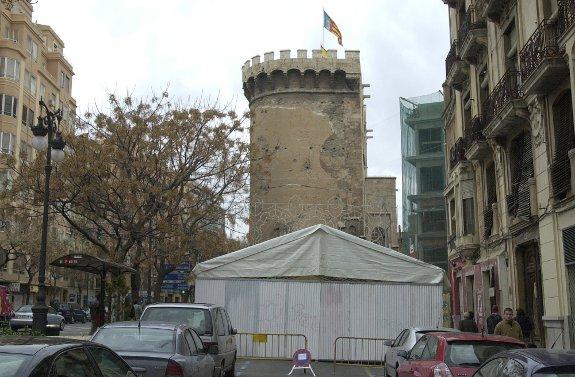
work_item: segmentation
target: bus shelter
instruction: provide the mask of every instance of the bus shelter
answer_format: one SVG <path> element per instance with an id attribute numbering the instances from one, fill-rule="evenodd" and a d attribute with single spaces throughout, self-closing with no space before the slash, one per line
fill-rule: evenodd
<path id="1" fill-rule="evenodd" d="M 105 320 L 105 304 L 106 293 L 105 284 L 107 275 L 117 276 L 125 273 L 129 273 L 133 274 L 137 271 L 132 268 L 118 263 L 108 261 L 94 256 L 83 254 L 70 254 L 61 257 L 51 262 L 50 265 L 56 267 L 68 268 L 100 276 L 100 290 L 99 311 L 99 315 L 102 322 L 97 325 L 102 325 Z"/>

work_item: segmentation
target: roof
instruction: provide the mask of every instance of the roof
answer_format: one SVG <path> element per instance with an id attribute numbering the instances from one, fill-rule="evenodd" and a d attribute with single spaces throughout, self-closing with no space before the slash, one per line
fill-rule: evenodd
<path id="1" fill-rule="evenodd" d="M 460 333 L 454 332 L 445 333 L 439 332 L 437 333 L 430 333 L 426 334 L 444 338 L 447 342 L 454 341 L 490 341 L 497 342 L 514 343 L 519 344 L 525 346 L 525 343 L 521 341 L 511 337 L 496 335 L 483 335 L 478 333 L 458 332 Z"/>
<path id="2" fill-rule="evenodd" d="M 70 254 L 61 257 L 51 262 L 50 265 L 57 267 L 69 268 L 89 273 L 101 275 L 105 268 L 105 271 L 114 275 L 119 275 L 126 272 L 133 273 L 137 272 L 132 268 L 118 263 L 107 261 L 97 257 L 85 254 Z"/>
<path id="3" fill-rule="evenodd" d="M 29 355 L 33 355 L 43 348 L 55 346 L 62 348 L 69 346 L 86 343 L 88 341 L 73 339 L 50 337 L 18 336 L 7 336 L 5 337 L 0 337 L 0 352 L 25 354 Z"/>
<path id="4" fill-rule="evenodd" d="M 142 321 L 138 323 L 138 321 L 126 321 L 124 322 L 118 322 L 107 324 L 101 328 L 103 329 L 116 328 L 147 328 L 162 329 L 175 330 L 181 327 L 187 328 L 188 326 L 184 324 L 178 324 L 162 322 L 150 321 Z"/>
<path id="5" fill-rule="evenodd" d="M 371 281 L 425 284 L 440 284 L 444 282 L 444 271 L 440 268 L 413 258 L 393 250 L 362 239 L 325 225 L 319 224 L 278 237 L 198 264 L 192 271 L 196 278 L 283 278 L 312 280 L 317 279 Z"/>
<path id="6" fill-rule="evenodd" d="M 172 307 L 193 308 L 208 308 L 217 306 L 215 304 L 205 303 L 161 303 L 157 304 L 151 304 L 145 307 L 147 308 L 160 307 Z"/>
<path id="7" fill-rule="evenodd" d="M 442 333 L 447 332 L 460 332 L 460 330 L 452 328 L 440 327 L 415 327 L 410 329 L 414 331 L 415 332 L 427 333 L 440 332 Z"/>
<path id="8" fill-rule="evenodd" d="M 545 366 L 556 366 L 575 365 L 575 350 L 557 350 L 551 349 L 529 348 L 519 349 L 507 351 L 505 353 L 510 356 L 519 355 L 529 358 Z"/>

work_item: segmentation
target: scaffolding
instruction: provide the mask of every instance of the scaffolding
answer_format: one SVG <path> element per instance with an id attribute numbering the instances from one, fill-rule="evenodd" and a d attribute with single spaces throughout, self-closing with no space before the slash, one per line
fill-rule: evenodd
<path id="1" fill-rule="evenodd" d="M 402 252 L 414 254 L 417 258 L 445 269 L 447 268 L 446 223 L 445 204 L 442 191 L 445 187 L 445 163 L 443 117 L 443 96 L 441 92 L 436 92 L 431 94 L 412 98 L 400 98 L 401 145 L 402 159 L 402 225 L 403 229 L 402 240 Z"/>

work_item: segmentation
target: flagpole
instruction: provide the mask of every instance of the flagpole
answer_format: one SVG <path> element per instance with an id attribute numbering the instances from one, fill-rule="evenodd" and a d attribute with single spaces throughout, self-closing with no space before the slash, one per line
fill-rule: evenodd
<path id="1" fill-rule="evenodd" d="M 325 48 L 325 40 L 324 42 L 325 36 L 325 23 L 324 25 L 325 19 L 325 10 L 326 9 L 322 8 L 323 11 L 322 16 L 322 48 Z"/>

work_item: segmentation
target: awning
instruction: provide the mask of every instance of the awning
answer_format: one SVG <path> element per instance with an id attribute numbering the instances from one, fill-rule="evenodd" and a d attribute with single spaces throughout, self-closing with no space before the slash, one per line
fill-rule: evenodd
<path id="1" fill-rule="evenodd" d="M 58 258 L 50 263 L 51 266 L 68 268 L 93 274 L 101 275 L 104 273 L 111 273 L 114 275 L 119 275 L 125 273 L 134 273 L 137 271 L 127 266 L 117 263 L 108 261 L 94 256 L 83 254 L 71 254 Z"/>

